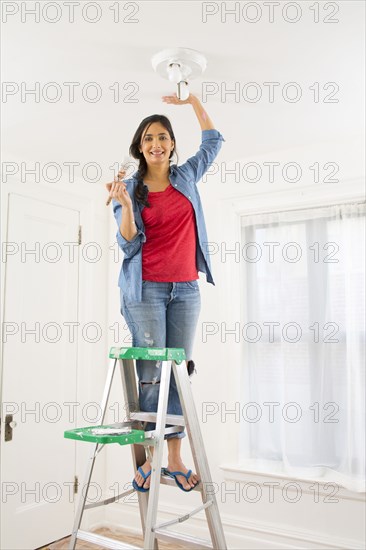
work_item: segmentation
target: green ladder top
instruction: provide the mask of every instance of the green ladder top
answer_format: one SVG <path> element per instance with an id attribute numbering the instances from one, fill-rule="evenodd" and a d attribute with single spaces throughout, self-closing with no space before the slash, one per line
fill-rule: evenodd
<path id="1" fill-rule="evenodd" d="M 133 359 L 170 361 L 173 360 L 178 364 L 185 360 L 185 352 L 183 348 L 165 348 L 149 347 L 145 348 L 141 347 L 111 347 L 109 354 L 109 358 L 114 359 Z"/>

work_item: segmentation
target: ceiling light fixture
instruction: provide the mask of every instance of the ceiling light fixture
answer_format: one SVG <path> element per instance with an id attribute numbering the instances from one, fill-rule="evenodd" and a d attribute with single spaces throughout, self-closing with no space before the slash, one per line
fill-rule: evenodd
<path id="1" fill-rule="evenodd" d="M 177 84 L 177 95 L 179 99 L 186 100 L 189 96 L 189 81 L 201 75 L 206 68 L 207 64 L 206 58 L 198 51 L 186 48 L 174 48 L 164 50 L 159 52 L 152 57 L 152 64 L 153 68 L 159 75 L 173 83 Z"/>

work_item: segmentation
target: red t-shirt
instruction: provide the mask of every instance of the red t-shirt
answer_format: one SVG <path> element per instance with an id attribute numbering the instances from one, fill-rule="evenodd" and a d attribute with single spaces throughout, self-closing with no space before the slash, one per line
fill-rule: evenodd
<path id="1" fill-rule="evenodd" d="M 142 244 L 142 280 L 165 282 L 178 282 L 198 279 L 198 274 L 196 266 L 196 227 L 194 210 L 192 205 L 188 199 L 170 184 L 164 191 L 148 193 L 148 200 L 151 206 L 145 206 L 142 211 L 142 217 L 145 227 L 146 242 Z"/>

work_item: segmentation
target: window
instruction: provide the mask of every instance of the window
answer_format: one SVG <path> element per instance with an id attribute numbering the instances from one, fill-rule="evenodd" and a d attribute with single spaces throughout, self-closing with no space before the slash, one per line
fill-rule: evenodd
<path id="1" fill-rule="evenodd" d="M 365 412 L 364 399 L 365 377 L 365 204 L 358 203 L 308 209 L 242 216 L 242 240 L 244 261 L 243 345 L 244 365 L 242 376 L 242 393 L 245 404 L 245 421 L 242 425 L 240 460 L 253 459 L 281 467 L 285 473 L 329 478 L 353 490 L 364 490 L 365 458 Z"/>

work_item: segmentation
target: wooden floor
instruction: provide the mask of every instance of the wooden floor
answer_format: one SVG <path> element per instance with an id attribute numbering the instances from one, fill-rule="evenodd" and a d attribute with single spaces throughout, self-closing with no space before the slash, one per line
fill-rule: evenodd
<path id="1" fill-rule="evenodd" d="M 128 534 L 124 532 L 112 529 L 104 528 L 95 530 L 95 533 L 133 545 L 143 547 L 143 541 L 142 536 Z M 37 550 L 68 550 L 68 545 L 70 540 L 70 536 L 61 540 L 52 543 Z M 75 549 L 80 550 L 105 550 L 105 547 L 93 544 L 83 541 L 77 541 Z M 187 550 L 188 547 L 174 543 L 174 545 L 161 541 L 159 544 L 159 549 L 166 550 Z"/>

